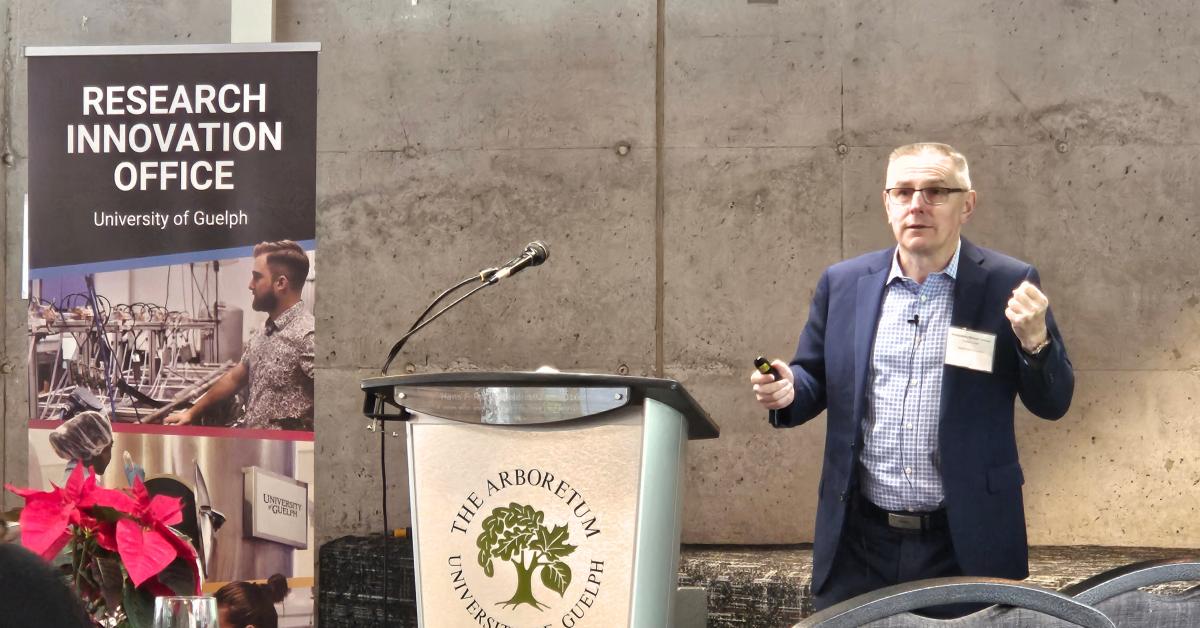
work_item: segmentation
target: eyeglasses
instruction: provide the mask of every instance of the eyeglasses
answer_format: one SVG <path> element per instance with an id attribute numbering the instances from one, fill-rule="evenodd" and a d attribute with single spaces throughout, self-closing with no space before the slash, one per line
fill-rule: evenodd
<path id="1" fill-rule="evenodd" d="M 898 187 L 885 189 L 890 201 L 896 204 L 905 205 L 910 203 L 916 193 L 920 193 L 925 202 L 930 205 L 942 205 L 949 199 L 950 194 L 968 191 L 961 188 L 931 187 L 918 189 L 907 187 Z"/>

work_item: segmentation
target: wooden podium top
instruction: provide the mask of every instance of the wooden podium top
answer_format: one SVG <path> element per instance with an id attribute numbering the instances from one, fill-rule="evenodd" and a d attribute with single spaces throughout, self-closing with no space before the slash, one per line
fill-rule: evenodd
<path id="1" fill-rule="evenodd" d="M 602 374 L 558 372 L 489 372 L 471 371 L 374 377 L 362 380 L 361 386 L 365 393 L 364 414 L 370 418 L 386 420 L 405 420 L 409 416 L 404 412 L 388 412 L 387 405 L 398 411 L 401 407 L 425 414 L 466 422 L 496 424 L 541 424 L 578 419 L 652 399 L 681 412 L 687 422 L 689 439 L 709 439 L 719 437 L 719 428 L 681 384 L 675 380 Z"/>

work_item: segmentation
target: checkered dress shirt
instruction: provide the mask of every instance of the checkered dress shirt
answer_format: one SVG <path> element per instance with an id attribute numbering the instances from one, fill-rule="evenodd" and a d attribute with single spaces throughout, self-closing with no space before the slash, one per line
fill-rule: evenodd
<path id="1" fill-rule="evenodd" d="M 947 267 L 920 283 L 904 275 L 895 256 L 886 283 L 871 361 L 868 412 L 863 428 L 864 446 L 860 459 L 862 470 L 861 491 L 871 502 L 887 510 L 920 512 L 940 508 L 944 497 L 938 458 L 938 436 L 943 369 L 947 334 L 954 303 L 953 295 L 962 241 Z"/>

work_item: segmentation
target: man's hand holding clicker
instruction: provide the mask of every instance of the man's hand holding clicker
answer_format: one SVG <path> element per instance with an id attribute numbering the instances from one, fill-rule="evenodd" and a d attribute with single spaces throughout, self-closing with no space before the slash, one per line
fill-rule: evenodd
<path id="1" fill-rule="evenodd" d="M 776 381 L 772 374 L 765 374 L 755 370 L 752 374 L 750 379 L 757 401 L 769 410 L 781 409 L 791 404 L 794 398 L 794 375 L 787 363 L 775 359 L 771 364 L 777 372 L 783 375 L 784 379 Z"/>
<path id="2" fill-rule="evenodd" d="M 1015 289 L 1007 304 L 1006 315 L 1023 349 L 1030 353 L 1045 342 L 1048 337 L 1046 318 L 1048 307 L 1048 299 L 1036 286 L 1026 280 Z"/>

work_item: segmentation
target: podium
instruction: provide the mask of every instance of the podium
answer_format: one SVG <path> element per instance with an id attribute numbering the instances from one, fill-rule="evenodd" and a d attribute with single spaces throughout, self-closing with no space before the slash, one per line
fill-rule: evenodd
<path id="1" fill-rule="evenodd" d="M 718 428 L 678 382 L 663 379 L 574 373 L 466 372 L 380 377 L 362 380 L 366 417 L 406 421 L 409 479 L 419 624 L 428 627 L 611 627 L 660 628 L 671 626 L 677 579 L 687 440 L 718 437 Z"/>

